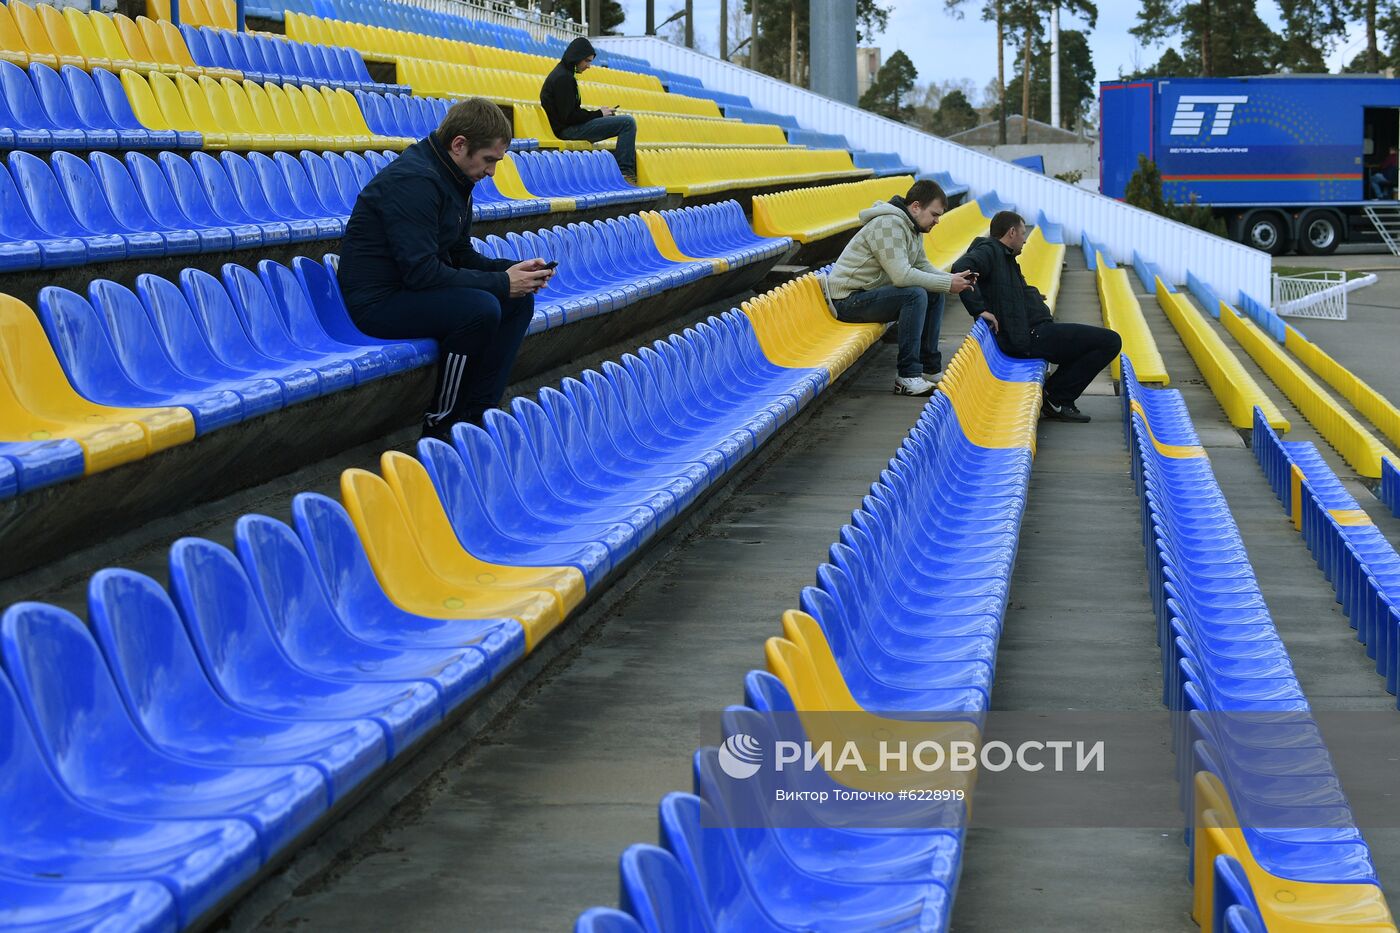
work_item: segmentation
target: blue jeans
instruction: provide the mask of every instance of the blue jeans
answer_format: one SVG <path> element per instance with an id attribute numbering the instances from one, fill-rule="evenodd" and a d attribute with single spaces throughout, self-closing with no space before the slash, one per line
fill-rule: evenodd
<path id="1" fill-rule="evenodd" d="M 567 127 L 557 135 L 563 139 L 595 142 L 617 137 L 614 156 L 623 174 L 636 175 L 636 154 L 635 150 L 636 122 L 632 116 L 624 115 L 595 118 L 584 123 Z"/>
<path id="2" fill-rule="evenodd" d="M 881 323 L 897 321 L 898 337 L 897 374 L 902 377 L 918 376 L 922 373 L 938 373 L 942 367 L 938 343 L 945 301 L 944 293 L 931 293 L 920 287 L 898 287 L 892 285 L 854 293 L 834 303 L 838 320 L 848 323 Z"/>
<path id="3" fill-rule="evenodd" d="M 1384 172 L 1377 172 L 1371 175 L 1369 180 L 1372 198 L 1377 199 L 1385 199 L 1390 189 L 1394 187 L 1395 183 Z"/>

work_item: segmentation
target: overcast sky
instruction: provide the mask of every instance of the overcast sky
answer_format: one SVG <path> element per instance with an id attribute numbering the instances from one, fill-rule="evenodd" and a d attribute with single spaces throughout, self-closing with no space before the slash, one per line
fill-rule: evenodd
<path id="1" fill-rule="evenodd" d="M 943 0 L 882 0 L 891 10 L 888 29 L 875 41 L 886 58 L 898 47 L 910 57 L 918 70 L 921 83 L 969 78 L 979 93 L 995 78 L 995 28 L 979 19 L 980 2 L 968 0 L 966 16 L 959 20 L 944 12 Z M 1120 0 L 1099 0 L 1099 20 L 1089 39 L 1099 79 L 1108 81 L 1157 61 L 1163 46 L 1142 49 L 1128 31 L 1135 23 L 1137 3 Z M 718 49 L 719 0 L 694 0 L 697 46 L 714 55 Z M 628 18 L 621 29 L 625 34 L 636 35 L 645 32 L 645 0 L 620 0 Z M 1333 52 L 1328 64 L 1336 71 L 1340 60 L 1354 56 L 1365 44 L 1355 33 L 1342 50 Z M 1272 27 L 1279 28 L 1279 15 L 1273 2 L 1266 0 L 1258 4 L 1261 17 Z M 656 0 L 657 22 L 683 7 L 683 0 Z M 1080 26 L 1072 17 L 1062 16 L 1062 29 Z M 731 7 L 742 4 L 743 0 L 730 0 Z M 1013 68 L 1008 60 L 1008 77 Z"/>

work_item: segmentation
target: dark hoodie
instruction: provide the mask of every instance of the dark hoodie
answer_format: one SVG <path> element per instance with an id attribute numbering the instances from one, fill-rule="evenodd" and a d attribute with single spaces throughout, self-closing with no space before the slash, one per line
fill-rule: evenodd
<path id="1" fill-rule="evenodd" d="M 975 288 L 964 290 L 959 296 L 968 312 L 975 317 L 985 311 L 991 312 L 998 321 L 997 340 L 1000 347 L 1013 355 L 1025 356 L 1029 350 L 1031 329 L 1053 319 L 1042 294 L 1026 282 L 1015 254 L 1001 242 L 988 236 L 976 238 L 964 255 L 951 266 L 951 272 L 974 271 L 979 277 Z"/>
<path id="2" fill-rule="evenodd" d="M 560 60 L 543 82 L 540 99 L 552 129 L 557 136 L 567 127 L 584 123 L 602 116 L 602 112 L 581 107 L 575 67 L 585 59 L 597 53 L 587 38 L 578 36 L 567 47 Z"/>

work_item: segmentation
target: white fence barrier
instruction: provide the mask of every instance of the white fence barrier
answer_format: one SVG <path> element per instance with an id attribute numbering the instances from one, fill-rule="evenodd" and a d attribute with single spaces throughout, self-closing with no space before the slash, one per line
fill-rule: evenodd
<path id="1" fill-rule="evenodd" d="M 1317 271 L 1293 276 L 1273 275 L 1271 292 L 1274 309 L 1278 315 L 1331 320 L 1347 320 L 1347 296 L 1350 292 L 1375 283 L 1378 279 L 1373 273 L 1349 280 L 1343 271 Z"/>

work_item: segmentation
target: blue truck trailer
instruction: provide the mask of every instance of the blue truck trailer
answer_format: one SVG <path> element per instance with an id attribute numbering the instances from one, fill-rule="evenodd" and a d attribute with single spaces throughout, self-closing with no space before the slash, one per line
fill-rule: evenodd
<path id="1" fill-rule="evenodd" d="M 1276 255 L 1291 251 L 1324 256 L 1345 242 L 1386 243 L 1400 239 L 1400 208 L 1393 183 L 1386 183 L 1378 199 L 1370 182 L 1400 141 L 1400 80 L 1371 76 L 1299 75 L 1233 78 L 1158 78 L 1100 84 L 1100 193 L 1121 199 L 1142 154 L 1155 162 L 1161 172 L 1165 200 L 1184 204 L 1194 199 L 1225 220 L 1231 238 Z"/>

